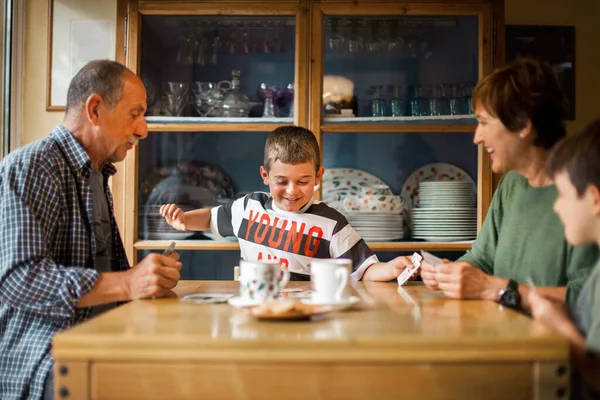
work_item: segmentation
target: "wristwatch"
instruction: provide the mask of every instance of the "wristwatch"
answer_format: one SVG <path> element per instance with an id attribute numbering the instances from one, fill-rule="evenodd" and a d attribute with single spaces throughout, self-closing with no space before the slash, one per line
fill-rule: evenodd
<path id="1" fill-rule="evenodd" d="M 499 303 L 504 306 L 511 308 L 516 308 L 520 303 L 520 296 L 518 290 L 518 282 L 511 279 L 508 283 L 507 287 L 500 290 L 498 294 Z"/>

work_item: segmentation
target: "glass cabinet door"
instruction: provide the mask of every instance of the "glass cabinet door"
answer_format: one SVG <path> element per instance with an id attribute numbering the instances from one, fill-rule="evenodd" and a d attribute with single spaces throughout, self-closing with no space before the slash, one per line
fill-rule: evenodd
<path id="1" fill-rule="evenodd" d="M 290 123 L 294 122 L 295 57 L 296 17 L 291 15 L 224 16 L 220 15 L 143 15 L 141 23 L 141 45 L 140 72 L 148 91 L 148 122 L 227 122 L 234 123 L 248 119 L 253 122 Z"/>
<path id="2" fill-rule="evenodd" d="M 470 99 L 476 82 L 491 69 L 491 5 L 481 3 L 461 3 L 450 5 L 426 3 L 395 4 L 387 3 L 324 3 L 313 8 L 312 26 L 318 27 L 311 43 L 313 74 L 320 77 L 311 81 L 311 93 L 321 93 L 321 98 L 311 98 L 311 128 L 320 138 L 326 172 L 321 189 L 321 199 L 342 212 L 372 249 L 383 251 L 406 251 L 424 249 L 456 251 L 469 249 L 485 216 L 491 195 L 491 171 L 481 148 L 472 144 L 476 123 Z"/>
<path id="3" fill-rule="evenodd" d="M 138 199 L 137 210 L 138 240 L 207 240 L 203 247 L 234 248 L 232 238 L 217 240 L 210 231 L 196 232 L 192 231 L 180 232 L 169 226 L 159 212 L 160 206 L 164 204 L 176 204 L 185 211 L 228 204 L 250 192 L 259 191 L 268 191 L 260 176 L 259 168 L 262 164 L 264 144 L 269 132 L 151 132 L 147 138 L 139 143 Z"/>
<path id="4" fill-rule="evenodd" d="M 237 241 L 217 240 L 208 232 L 179 232 L 170 228 L 158 214 L 160 204 L 176 203 L 187 209 L 225 204 L 250 191 L 266 190 L 259 175 L 265 140 L 275 127 L 292 123 L 312 129 L 321 147 L 326 175 L 317 195 L 346 215 L 380 258 L 416 250 L 461 251 L 468 249 L 488 209 L 492 191 L 492 176 L 488 159 L 481 148 L 471 144 L 476 124 L 469 99 L 475 83 L 492 68 L 492 2 L 471 0 L 463 3 L 428 2 L 415 3 L 343 1 L 254 2 L 243 0 L 234 3 L 215 1 L 128 2 L 126 37 L 128 66 L 142 77 L 147 89 L 149 135 L 127 157 L 116 201 L 123 205 L 121 228 L 130 261 L 149 251 L 163 250 L 175 239 L 179 250 L 188 250 L 193 263 L 211 263 L 217 259 L 228 260 L 240 250 Z M 365 214 L 357 216 L 363 195 L 385 197 L 374 206 L 401 211 L 401 215 L 375 215 L 365 226 Z M 459 217 L 457 224 L 437 224 L 434 220 L 445 212 L 423 216 L 419 208 L 449 208 L 440 198 L 454 190 L 449 199 Z M 437 180 L 467 182 L 466 187 L 428 188 L 421 197 L 421 182 Z M 352 187 L 359 172 L 373 189 L 335 190 L 343 183 Z"/>
<path id="5" fill-rule="evenodd" d="M 322 95 L 319 102 L 315 101 L 313 111 L 320 116 L 323 124 L 391 124 L 395 123 L 424 124 L 458 124 L 473 123 L 473 111 L 470 101 L 472 90 L 481 75 L 490 67 L 489 30 L 490 5 L 481 4 L 463 5 L 452 8 L 430 4 L 410 4 L 402 8 L 397 5 L 378 3 L 350 7 L 346 4 L 328 4 L 319 5 L 313 13 L 313 21 L 320 27 L 320 34 L 313 37 L 312 58 L 320 60 L 316 68 L 322 78 L 318 88 Z"/>
<path id="6" fill-rule="evenodd" d="M 326 123 L 346 122 L 419 121 L 431 121 L 442 122 L 451 119 L 465 119 L 473 114 L 470 103 L 471 92 L 478 75 L 478 25 L 476 16 L 432 16 L 404 17 L 380 15 L 376 16 L 328 16 L 324 19 L 323 114 Z M 414 117 L 409 119 L 398 117 Z"/>
<path id="7" fill-rule="evenodd" d="M 308 8 L 297 2 L 256 4 L 247 0 L 237 3 L 183 1 L 179 3 L 130 2 L 128 10 L 127 64 L 141 76 L 147 91 L 147 106 L 148 138 L 140 142 L 127 159 L 124 183 L 124 239 L 129 258 L 133 261 L 141 252 L 166 248 L 171 240 L 178 240 L 177 250 L 238 250 L 237 241 L 218 240 L 208 232 L 179 232 L 170 227 L 159 214 L 160 204 L 175 203 L 185 210 L 209 207 L 230 203 L 247 192 L 265 190 L 259 173 L 266 136 L 278 126 L 291 124 L 306 125 L 308 96 Z"/>
<path id="8" fill-rule="evenodd" d="M 306 39 L 308 27 L 308 7 L 302 2 L 267 2 L 257 3 L 243 0 L 235 3 L 225 3 L 218 1 L 128 2 L 126 27 L 126 63 L 142 77 L 147 88 L 148 120 L 149 124 L 268 124 L 303 123 L 306 117 L 308 48 Z"/>

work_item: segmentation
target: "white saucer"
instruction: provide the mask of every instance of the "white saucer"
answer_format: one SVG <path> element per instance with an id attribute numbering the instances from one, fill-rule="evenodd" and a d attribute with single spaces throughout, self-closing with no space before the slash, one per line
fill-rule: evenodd
<path id="1" fill-rule="evenodd" d="M 243 298 L 240 296 L 236 296 L 229 299 L 228 298 L 228 303 L 234 307 L 239 308 L 243 308 L 256 306 L 260 304 L 261 300 L 256 299 L 252 300 Z"/>
<path id="2" fill-rule="evenodd" d="M 325 305 L 332 306 L 336 311 L 347 309 L 351 307 L 360 302 L 360 297 L 352 296 L 347 299 L 348 300 L 342 301 L 323 303 L 317 303 L 312 300 L 312 298 L 304 299 L 299 300 L 304 304 L 311 305 Z"/>

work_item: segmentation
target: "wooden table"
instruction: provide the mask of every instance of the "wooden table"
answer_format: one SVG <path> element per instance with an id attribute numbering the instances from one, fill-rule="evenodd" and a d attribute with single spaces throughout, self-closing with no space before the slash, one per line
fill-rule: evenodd
<path id="1" fill-rule="evenodd" d="M 492 302 L 451 300 L 420 285 L 406 286 L 400 294 L 396 283 L 360 282 L 353 290 L 363 299 L 355 310 L 330 314 L 313 321 L 295 322 L 259 322 L 226 304 L 211 305 L 190 303 L 177 298 L 135 301 L 72 328 L 56 336 L 53 341 L 55 364 L 56 398 L 85 399 L 201 399 L 417 399 L 546 399 L 569 398 L 568 342 L 527 317 Z M 204 292 L 237 293 L 238 284 L 233 281 L 181 281 L 175 290 L 179 298 L 187 294 Z M 309 288 L 308 283 L 292 282 L 291 287 Z"/>

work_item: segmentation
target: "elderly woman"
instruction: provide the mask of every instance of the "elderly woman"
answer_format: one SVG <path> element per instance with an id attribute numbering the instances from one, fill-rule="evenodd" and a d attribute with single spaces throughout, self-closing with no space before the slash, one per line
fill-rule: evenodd
<path id="1" fill-rule="evenodd" d="M 520 59 L 491 73 L 479 82 L 473 93 L 472 101 L 478 123 L 473 142 L 483 146 L 491 159 L 493 172 L 504 174 L 500 182 L 481 230 L 470 251 L 457 261 L 438 265 L 422 264 L 421 275 L 426 286 L 432 289 L 441 290 L 449 297 L 464 299 L 482 299 L 496 301 L 508 307 L 529 309 L 527 298 L 532 284 L 536 286 L 537 293 L 573 303 L 599 255 L 597 245 L 572 247 L 564 239 L 563 225 L 552 209 L 558 191 L 545 172 L 544 168 L 550 149 L 567 134 L 563 120 L 566 102 L 553 71 L 549 65 L 530 59 Z"/>

